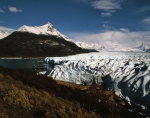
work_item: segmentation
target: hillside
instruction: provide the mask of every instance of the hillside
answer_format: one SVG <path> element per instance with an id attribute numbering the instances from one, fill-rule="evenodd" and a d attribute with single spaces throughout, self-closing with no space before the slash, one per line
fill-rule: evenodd
<path id="1" fill-rule="evenodd" d="M 6 37 L 1 40 L 0 41 L 0 57 L 37 57 L 54 56 L 61 56 L 72 55 L 80 53 L 84 53 L 89 52 L 94 50 L 88 50 L 80 48 L 73 43 L 64 39 L 61 37 L 56 36 L 52 35 L 51 36 L 47 35 L 39 34 L 39 35 L 31 33 L 25 32 L 15 32 L 13 33 L 7 37 Z"/>
<path id="2" fill-rule="evenodd" d="M 133 108 L 124 101 L 109 91 L 100 86 L 85 86 L 72 84 L 53 80 L 52 78 L 41 75 L 38 75 L 34 72 L 14 70 L 12 69 L 6 69 L 0 66 L 0 105 L 1 103 L 0 110 L 0 116 L 9 118 L 9 117 L 13 118 L 20 116 L 20 117 L 41 118 L 102 118 L 106 118 L 110 117 L 114 118 L 118 117 L 131 118 L 135 117 L 138 118 L 142 118 L 146 117 L 141 115 L 135 112 L 129 112 L 128 109 Z"/>
<path id="3" fill-rule="evenodd" d="M 101 116 L 99 116 L 94 114 L 88 113 L 88 111 L 84 109 L 82 109 L 79 103 L 75 101 L 72 102 L 55 96 L 53 93 L 49 93 L 43 90 L 38 90 L 32 87 L 30 87 L 27 85 L 23 85 L 21 81 L 15 80 L 11 77 L 8 75 L 3 76 L 5 75 L 0 74 L 0 118 L 71 118 L 69 117 L 80 118 L 94 117 L 97 118 Z"/>

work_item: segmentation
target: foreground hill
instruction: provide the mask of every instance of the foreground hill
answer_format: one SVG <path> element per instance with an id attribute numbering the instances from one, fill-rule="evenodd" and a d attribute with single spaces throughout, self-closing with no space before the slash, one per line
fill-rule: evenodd
<path id="1" fill-rule="evenodd" d="M 7 118 L 25 117 L 29 118 L 109 118 L 107 117 L 116 118 L 122 117 L 125 118 L 134 118 L 132 117 L 141 118 L 146 118 L 135 112 L 129 112 L 128 109 L 132 107 L 111 92 L 107 90 L 100 86 L 84 86 L 67 83 L 53 80 L 52 78 L 35 74 L 37 73 L 31 72 L 14 70 L 10 69 L 6 69 L 0 66 L 0 117 Z"/>
<path id="2" fill-rule="evenodd" d="M 27 32 L 15 32 L 13 33 L 7 37 L 4 37 L 6 38 L 0 40 L 0 57 L 37 57 L 54 56 L 60 56 L 71 55 L 75 54 L 89 52 L 93 50 L 88 50 L 80 48 L 73 43 L 64 39 L 61 37 L 59 37 L 52 35 L 51 36 L 47 35 L 39 34 L 39 35 Z"/>
<path id="3" fill-rule="evenodd" d="M 11 77 L 12 76 L 0 74 L 0 118 L 71 118 L 69 117 L 76 118 L 84 118 L 93 117 L 97 118 L 101 116 L 93 114 L 92 114 L 86 110 L 81 108 L 80 104 L 79 103 L 75 101 L 71 102 L 67 100 L 57 97 L 54 96 L 52 92 L 49 93 L 43 90 L 39 90 L 32 87 L 30 87 L 27 85 L 23 85 L 21 81 L 15 80 Z M 51 83 L 54 84 L 55 84 L 55 82 Z"/>

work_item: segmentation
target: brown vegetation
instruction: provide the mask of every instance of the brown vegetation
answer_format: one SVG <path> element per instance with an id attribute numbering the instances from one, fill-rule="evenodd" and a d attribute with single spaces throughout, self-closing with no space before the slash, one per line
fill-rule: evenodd
<path id="1" fill-rule="evenodd" d="M 30 87 L 27 85 L 23 85 L 21 81 L 17 80 L 15 80 L 11 77 L 8 75 L 6 75 L 0 74 L 0 118 L 86 118 L 91 117 L 98 118 L 101 116 L 99 115 L 93 114 L 82 108 L 78 102 L 74 101 L 69 101 L 65 99 L 63 99 L 59 97 L 55 97 L 55 95 L 42 90 L 38 90 L 32 87 Z"/>
<path id="2" fill-rule="evenodd" d="M 56 81 L 51 78 L 42 75 L 38 75 L 34 72 L 16 70 L 10 69 L 6 69 L 0 66 L 0 74 L 1 72 L 0 79 L 0 92 L 1 90 L 0 98 L 0 102 L 2 106 L 0 106 L 0 116 L 1 114 L 5 117 L 20 115 L 25 116 L 55 118 L 85 118 L 83 117 L 90 118 L 101 118 L 99 117 L 108 118 L 134 118 L 132 117 L 141 118 L 146 117 L 134 112 L 129 112 L 128 109 L 132 107 L 127 104 L 127 103 L 111 92 L 107 90 L 100 86 L 86 86 L 70 84 L 70 83 Z"/>

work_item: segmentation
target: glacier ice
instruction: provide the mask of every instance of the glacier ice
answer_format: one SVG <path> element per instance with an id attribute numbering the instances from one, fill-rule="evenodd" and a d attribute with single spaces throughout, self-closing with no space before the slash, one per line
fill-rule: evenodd
<path id="1" fill-rule="evenodd" d="M 150 53 L 132 52 L 131 53 L 127 52 L 99 52 L 95 53 L 81 54 L 71 56 L 61 57 L 49 57 L 45 58 L 46 63 L 49 63 L 50 65 L 54 65 L 54 68 L 45 72 L 48 76 L 52 76 L 54 79 L 64 81 L 70 82 L 78 84 L 90 84 L 88 85 L 95 84 L 102 84 L 108 89 L 112 91 L 119 96 L 127 101 L 128 101 L 129 104 L 133 105 L 136 110 L 139 109 L 145 111 L 150 110 L 150 57 Z"/>

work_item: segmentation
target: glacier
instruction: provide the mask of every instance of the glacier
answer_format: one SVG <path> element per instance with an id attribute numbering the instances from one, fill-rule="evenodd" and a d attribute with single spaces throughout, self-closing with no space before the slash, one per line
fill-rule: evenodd
<path id="1" fill-rule="evenodd" d="M 58 57 L 47 57 L 45 58 L 45 62 L 50 65 L 54 67 L 53 68 L 41 73 L 41 74 L 45 74 L 54 78 L 54 79 L 73 83 L 78 84 L 83 84 L 83 85 L 87 84 L 89 85 L 96 84 L 105 86 L 107 89 L 112 91 L 117 95 L 124 99 L 130 104 L 134 107 L 133 110 L 140 110 L 146 112 L 150 110 L 150 57 L 150 53 L 132 52 L 105 52 L 100 52 L 92 53 L 73 55 L 74 56 Z"/>

